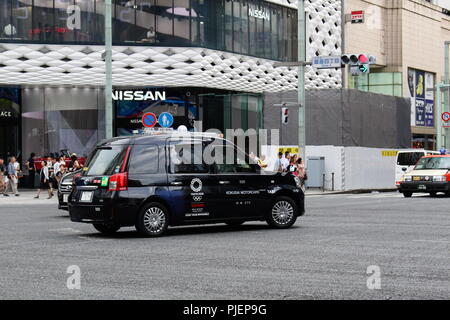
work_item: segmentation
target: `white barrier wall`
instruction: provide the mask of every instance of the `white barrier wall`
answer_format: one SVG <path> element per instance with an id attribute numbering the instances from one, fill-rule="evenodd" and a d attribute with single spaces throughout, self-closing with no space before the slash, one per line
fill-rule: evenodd
<path id="1" fill-rule="evenodd" d="M 395 154 L 386 151 L 398 151 L 398 149 L 390 149 L 351 147 L 321 146 L 306 146 L 306 165 L 308 157 L 325 157 L 325 190 L 332 190 L 332 175 L 334 172 L 334 191 L 344 191 L 364 189 L 391 189 L 395 188 L 395 163 L 396 159 Z M 278 148 L 291 146 L 262 146 L 261 150 L 261 154 L 265 154 L 268 160 L 270 169 L 272 169 L 277 157 Z"/>

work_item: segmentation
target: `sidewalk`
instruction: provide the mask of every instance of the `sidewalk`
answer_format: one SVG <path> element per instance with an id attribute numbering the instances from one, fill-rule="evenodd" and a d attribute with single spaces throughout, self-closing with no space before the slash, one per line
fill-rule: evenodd
<path id="1" fill-rule="evenodd" d="M 35 195 L 36 197 L 37 190 L 27 189 L 19 189 L 20 196 L 17 197 L 13 194 L 9 194 L 9 197 L 6 197 L 0 194 L 0 208 L 4 204 L 10 204 L 19 205 L 24 203 L 29 204 L 53 204 L 57 206 L 57 197 L 56 195 L 57 191 L 54 191 L 55 196 L 51 199 L 47 199 L 48 195 L 47 191 L 41 192 L 40 199 L 34 199 Z"/>
<path id="2" fill-rule="evenodd" d="M 371 193 L 375 192 L 379 193 L 388 192 L 393 192 L 398 190 L 394 188 L 390 189 L 361 189 L 355 190 L 337 191 L 333 191 L 327 190 L 323 191 L 322 189 L 318 188 L 315 188 L 311 189 L 307 189 L 305 193 L 305 195 L 327 195 L 348 194 L 354 194 Z"/>

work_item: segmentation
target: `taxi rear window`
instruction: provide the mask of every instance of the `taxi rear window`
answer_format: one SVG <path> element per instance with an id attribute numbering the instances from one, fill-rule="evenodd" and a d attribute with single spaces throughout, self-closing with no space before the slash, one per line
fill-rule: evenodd
<path id="1" fill-rule="evenodd" d="M 120 172 L 120 168 L 122 164 L 125 157 L 127 148 L 121 144 L 120 146 L 102 147 L 97 149 L 92 153 L 91 157 L 88 161 L 86 166 L 83 170 L 83 175 L 90 176 L 94 176 L 111 175 Z"/>

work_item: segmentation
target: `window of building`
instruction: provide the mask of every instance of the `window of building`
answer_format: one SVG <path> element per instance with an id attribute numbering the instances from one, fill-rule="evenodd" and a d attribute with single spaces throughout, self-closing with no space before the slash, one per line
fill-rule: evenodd
<path id="1" fill-rule="evenodd" d="M 178 46 L 182 47 L 197 46 L 279 60 L 296 60 L 296 37 L 297 29 L 296 10 L 260 0 L 112 0 L 112 9 L 113 45 L 127 45 L 132 44 L 160 46 Z M 2 0 L 0 4 L 0 39 L 6 41 L 27 41 L 41 43 L 63 43 L 100 44 L 104 42 L 104 15 L 105 5 L 104 0 Z"/>
<path id="2" fill-rule="evenodd" d="M 12 20 L 11 27 L 12 25 L 12 30 L 11 34 L 12 40 L 31 40 L 32 20 L 32 8 L 31 6 L 32 0 L 25 1 L 21 0 L 13 0 L 11 8 L 12 10 L 11 16 Z M 8 2 L 7 0 L 3 2 Z"/>

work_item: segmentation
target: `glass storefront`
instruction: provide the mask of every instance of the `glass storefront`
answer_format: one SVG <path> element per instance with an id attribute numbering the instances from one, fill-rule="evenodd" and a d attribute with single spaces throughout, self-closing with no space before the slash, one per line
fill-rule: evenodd
<path id="1" fill-rule="evenodd" d="M 113 0 L 113 45 L 136 45 L 196 47 L 202 47 L 283 61 L 297 61 L 297 10 L 281 6 L 263 0 Z M 1 0 L 0 5 L 0 42 L 31 42 L 57 44 L 63 43 L 76 44 L 102 44 L 104 40 L 104 0 Z"/>
<path id="2" fill-rule="evenodd" d="M 86 155 L 96 143 L 105 137 L 104 122 L 104 89 L 90 88 L 70 88 L 66 87 L 50 88 L 25 88 L 21 90 L 22 94 L 22 153 L 27 156 L 32 152 L 38 155 L 47 155 L 51 153 L 59 153 L 63 148 L 81 155 Z"/>
<path id="3" fill-rule="evenodd" d="M 140 92 L 159 92 L 165 95 L 165 100 L 118 100 L 114 102 L 116 115 L 115 123 L 116 135 L 130 135 L 136 130 L 142 129 L 142 125 L 141 121 L 144 114 L 149 112 L 154 113 L 157 117 L 164 112 L 169 112 L 174 118 L 174 123 L 173 127 L 176 128 L 181 125 L 185 125 L 188 129 L 193 130 L 194 126 L 194 121 L 202 121 L 202 130 L 217 129 L 224 133 L 227 128 L 237 129 L 241 128 L 245 130 L 249 128 L 259 129 L 262 128 L 262 95 L 242 93 L 213 89 L 199 88 L 191 88 L 187 89 L 179 88 L 142 88 L 138 89 L 128 88 L 115 88 L 115 92 L 134 92 L 137 90 Z"/>
<path id="4" fill-rule="evenodd" d="M 66 149 L 81 156 L 86 155 L 105 135 L 104 109 L 105 103 L 103 89 L 83 87 L 32 87 L 26 88 L 0 87 L 0 158 L 12 155 L 27 157 L 33 152 L 39 156 L 48 155 Z M 225 129 L 261 129 L 263 122 L 262 107 L 263 95 L 204 88 L 166 88 L 114 88 L 114 92 L 158 92 L 162 95 L 146 100 L 127 100 L 118 98 L 114 101 L 115 119 L 114 124 L 117 136 L 131 135 L 143 128 L 142 117 L 146 112 L 152 112 L 158 117 L 164 112 L 169 112 L 174 118 L 173 129 L 183 124 L 193 131 L 195 121 L 201 121 L 203 131 L 216 128 L 225 134 Z"/>

